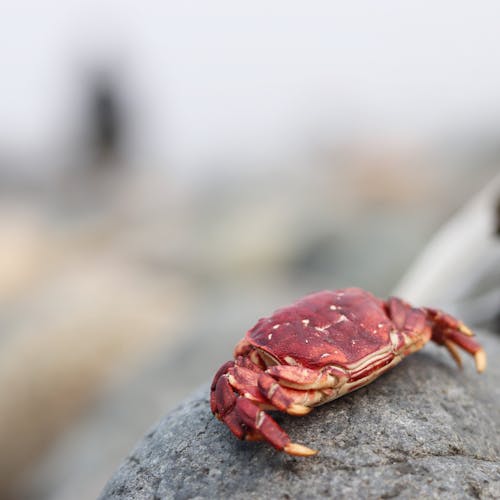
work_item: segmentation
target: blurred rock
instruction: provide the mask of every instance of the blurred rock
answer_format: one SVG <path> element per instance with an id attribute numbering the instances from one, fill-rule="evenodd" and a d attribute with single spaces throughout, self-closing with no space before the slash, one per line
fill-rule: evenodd
<path id="1" fill-rule="evenodd" d="M 320 450 L 318 457 L 303 459 L 286 456 L 261 443 L 240 442 L 210 414 L 207 385 L 156 425 L 125 460 L 102 492 L 100 499 L 207 498 L 316 498 L 323 497 L 350 498 L 417 498 L 498 498 L 500 494 L 500 432 L 498 417 L 500 410 L 500 366 L 493 362 L 483 375 L 474 374 L 471 362 L 460 372 L 445 352 L 434 345 L 406 360 L 396 368 L 365 388 L 319 408 L 308 416 L 301 419 L 280 415 L 278 420 L 296 441 Z M 480 337 L 491 361 L 500 358 L 500 346 L 497 337 L 482 331 Z"/>
<path id="2" fill-rule="evenodd" d="M 101 394 L 88 407 L 44 454 L 43 459 L 15 488 L 12 496 L 17 499 L 32 500 L 50 499 L 56 500 L 96 498 L 123 458 L 150 426 L 152 421 L 174 408 L 188 395 L 213 375 L 213 370 L 231 356 L 233 347 L 259 312 L 265 311 L 278 295 L 285 301 L 292 301 L 301 292 L 288 286 L 279 289 L 229 290 L 224 291 L 213 289 L 211 296 L 196 305 L 195 325 L 186 320 L 183 328 L 177 331 L 173 337 L 178 339 L 178 344 L 171 342 L 156 347 L 154 356 L 145 363 L 139 363 L 133 368 L 126 366 L 114 373 L 111 382 L 100 382 Z M 220 304 L 226 305 L 222 310 Z"/>

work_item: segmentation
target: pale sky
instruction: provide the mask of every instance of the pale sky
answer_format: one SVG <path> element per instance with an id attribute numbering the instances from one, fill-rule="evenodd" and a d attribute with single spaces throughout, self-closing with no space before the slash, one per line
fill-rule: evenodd
<path id="1" fill-rule="evenodd" d="M 72 136 L 71 125 L 81 113 L 81 81 L 90 67 L 109 64 L 115 69 L 125 90 L 131 91 L 136 140 L 131 146 L 137 157 L 160 162 L 169 157 L 181 168 L 201 168 L 228 154 L 247 155 L 277 155 L 317 130 L 342 134 L 354 129 L 375 134 L 430 137 L 457 126 L 472 128 L 500 120 L 500 3 L 493 1 L 364 1 L 354 2 L 226 1 L 82 1 L 6 0 L 0 19 L 0 148 L 39 152 L 58 151 Z"/>

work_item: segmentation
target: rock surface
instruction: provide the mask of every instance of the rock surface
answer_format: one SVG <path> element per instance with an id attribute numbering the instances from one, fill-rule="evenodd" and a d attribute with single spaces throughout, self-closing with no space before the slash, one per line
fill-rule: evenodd
<path id="1" fill-rule="evenodd" d="M 472 362 L 467 360 L 463 371 L 458 370 L 445 352 L 434 346 L 428 346 L 365 388 L 319 408 L 301 419 L 279 414 L 277 419 L 295 441 L 321 450 L 315 458 L 293 458 L 277 452 L 266 444 L 241 442 L 232 437 L 228 429 L 211 415 L 208 400 L 208 387 L 204 387 L 156 425 L 125 460 L 108 483 L 101 495 L 101 499 L 276 498 L 317 498 L 324 497 L 347 498 L 500 498 L 500 492 L 500 351 L 499 337 L 482 331 L 479 337 L 486 349 L 490 363 L 486 372 L 480 376 L 474 372 Z"/>

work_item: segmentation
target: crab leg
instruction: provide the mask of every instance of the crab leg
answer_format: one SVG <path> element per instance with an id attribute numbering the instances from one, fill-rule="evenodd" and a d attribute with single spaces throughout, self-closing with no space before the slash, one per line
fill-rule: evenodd
<path id="1" fill-rule="evenodd" d="M 266 372 L 279 381 L 281 385 L 302 390 L 330 388 L 338 384 L 338 378 L 326 371 L 319 371 L 299 366 L 285 365 L 278 365 L 267 368 Z"/>
<path id="2" fill-rule="evenodd" d="M 268 368 L 265 372 L 260 368 L 244 357 L 238 357 L 235 365 L 228 368 L 227 377 L 232 387 L 241 395 L 256 403 L 261 409 L 276 410 L 284 411 L 292 415 L 304 415 L 310 412 L 312 407 L 322 403 L 332 395 L 332 387 L 339 386 L 339 379 L 328 373 L 319 373 L 307 368 L 293 366 L 279 365 Z"/>
<path id="3" fill-rule="evenodd" d="M 334 395 L 338 393 L 338 389 L 332 387 L 320 389 L 299 389 L 282 386 L 281 383 L 266 373 L 259 377 L 258 381 L 258 385 L 261 392 L 272 404 L 280 410 L 292 415 L 301 416 L 310 412 L 312 408 L 321 404 L 328 400 L 334 399 Z"/>
<path id="4" fill-rule="evenodd" d="M 486 367 L 486 356 L 482 347 L 472 338 L 474 334 L 467 326 L 450 315 L 436 309 L 424 308 L 427 315 L 427 319 L 430 321 L 432 329 L 432 340 L 437 343 L 446 347 L 456 362 L 458 366 L 461 366 L 461 359 L 457 347 L 462 349 L 470 354 L 474 356 L 476 368 L 478 372 L 483 372 Z"/>
<path id="5" fill-rule="evenodd" d="M 278 381 L 266 373 L 262 373 L 257 380 L 258 388 L 263 395 L 270 401 L 273 406 L 280 410 L 296 416 L 304 415 L 310 412 L 312 408 L 303 404 L 308 402 L 308 392 L 315 392 L 313 391 L 303 391 L 285 388 L 280 385 Z"/>
<path id="6" fill-rule="evenodd" d="M 429 308 L 414 308 L 400 299 L 392 297 L 386 303 L 387 313 L 399 331 L 410 336 L 415 332 L 419 332 L 420 341 L 412 344 L 410 348 L 410 352 L 420 349 L 428 340 L 432 340 L 438 344 L 445 346 L 459 367 L 462 365 L 458 347 L 474 356 L 477 371 L 482 372 L 486 367 L 486 355 L 480 344 L 473 339 L 473 332 L 461 322 L 450 315 L 438 310 Z"/>
<path id="7" fill-rule="evenodd" d="M 266 440 L 278 450 L 282 450 L 291 455 L 304 456 L 315 455 L 317 451 L 296 443 L 292 443 L 288 435 L 273 418 L 268 415 L 259 407 L 268 405 L 267 401 L 264 396 L 255 394 L 258 389 L 257 381 L 260 373 L 251 369 L 238 366 L 233 362 L 228 362 L 218 371 L 212 384 L 211 397 L 211 404 L 212 410 L 216 417 L 227 425 L 231 432 L 239 439 L 252 440 Z M 255 386 L 255 390 L 250 389 Z"/>
<path id="8" fill-rule="evenodd" d="M 431 331 L 427 323 L 426 311 L 419 308 L 415 308 L 398 298 L 392 297 L 388 299 L 386 307 L 388 316 L 389 316 L 399 332 L 410 334 L 418 332 L 422 340 L 419 344 L 418 348 L 422 347 L 431 337 Z"/>
<path id="9" fill-rule="evenodd" d="M 218 416 L 219 409 L 218 400 L 221 399 L 217 396 L 216 389 L 217 385 L 222 376 L 228 371 L 228 369 L 234 366 L 234 361 L 228 361 L 222 365 L 216 373 L 212 382 L 211 387 L 210 402 L 211 410 L 214 415 Z"/>
<path id="10" fill-rule="evenodd" d="M 241 395 L 257 403 L 261 408 L 272 409 L 277 409 L 277 407 L 270 406 L 268 402 L 268 398 L 263 395 L 258 386 L 258 380 L 263 371 L 257 372 L 253 370 L 239 366 L 235 366 L 229 369 L 228 374 L 228 379 L 232 387 Z"/>
<path id="11" fill-rule="evenodd" d="M 308 456 L 315 455 L 317 451 L 296 443 L 292 443 L 286 432 L 280 427 L 276 421 L 248 399 L 240 397 L 236 402 L 236 411 L 242 422 L 246 426 L 252 431 L 256 431 L 277 450 L 282 450 L 291 455 L 302 456 Z"/>
<path id="12" fill-rule="evenodd" d="M 237 438 L 242 439 L 245 437 L 245 429 L 242 425 L 241 420 L 235 411 L 235 407 L 237 402 L 237 397 L 227 378 L 224 376 L 219 377 L 215 384 L 215 389 L 212 394 L 214 395 L 213 402 L 215 409 L 214 413 L 218 419 L 224 422 L 230 430 Z"/>
<path id="13" fill-rule="evenodd" d="M 229 368 L 227 376 L 230 385 L 241 395 L 258 405 L 260 409 L 277 410 L 284 411 L 292 415 L 304 415 L 312 411 L 310 407 L 325 399 L 325 396 L 320 391 L 308 390 L 297 390 L 283 387 L 272 377 L 266 373 L 236 365 Z"/>

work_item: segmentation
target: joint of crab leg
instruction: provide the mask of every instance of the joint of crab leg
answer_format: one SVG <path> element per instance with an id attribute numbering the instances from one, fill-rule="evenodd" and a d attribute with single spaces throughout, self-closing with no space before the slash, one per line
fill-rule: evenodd
<path id="1" fill-rule="evenodd" d="M 471 329 L 462 322 L 455 318 L 449 314 L 442 311 L 436 310 L 432 310 L 428 309 L 434 316 L 434 321 L 447 326 L 453 330 L 458 332 L 469 337 L 475 336 Z"/>
<path id="2" fill-rule="evenodd" d="M 260 403 L 266 403 L 266 398 L 264 398 L 259 390 L 257 383 L 259 375 L 260 373 L 240 366 L 235 366 L 229 369 L 228 378 L 230 385 L 240 394 Z M 262 374 L 261 370 L 260 374 Z"/>
<path id="3" fill-rule="evenodd" d="M 232 410 L 221 418 L 222 421 L 237 438 L 241 440 L 247 438 L 248 431 L 242 426 L 242 422 L 240 418 L 237 413 L 233 410 Z"/>
<path id="4" fill-rule="evenodd" d="M 284 446 L 290 443 L 290 439 L 286 433 L 271 417 L 261 410 L 253 403 L 245 398 L 239 397 L 236 402 L 236 410 L 241 420 L 250 430 L 260 432 L 267 441 L 278 450 L 282 450 Z"/>
<path id="5" fill-rule="evenodd" d="M 412 309 L 410 305 L 404 301 L 396 297 L 390 297 L 385 304 L 385 308 L 389 317 L 392 321 L 398 330 L 403 330 L 404 328 L 408 311 Z"/>
<path id="6" fill-rule="evenodd" d="M 216 373 L 213 379 L 211 386 L 211 390 L 214 391 L 217 383 L 220 378 L 226 373 L 230 367 L 234 366 L 234 361 L 228 361 L 222 365 Z"/>

